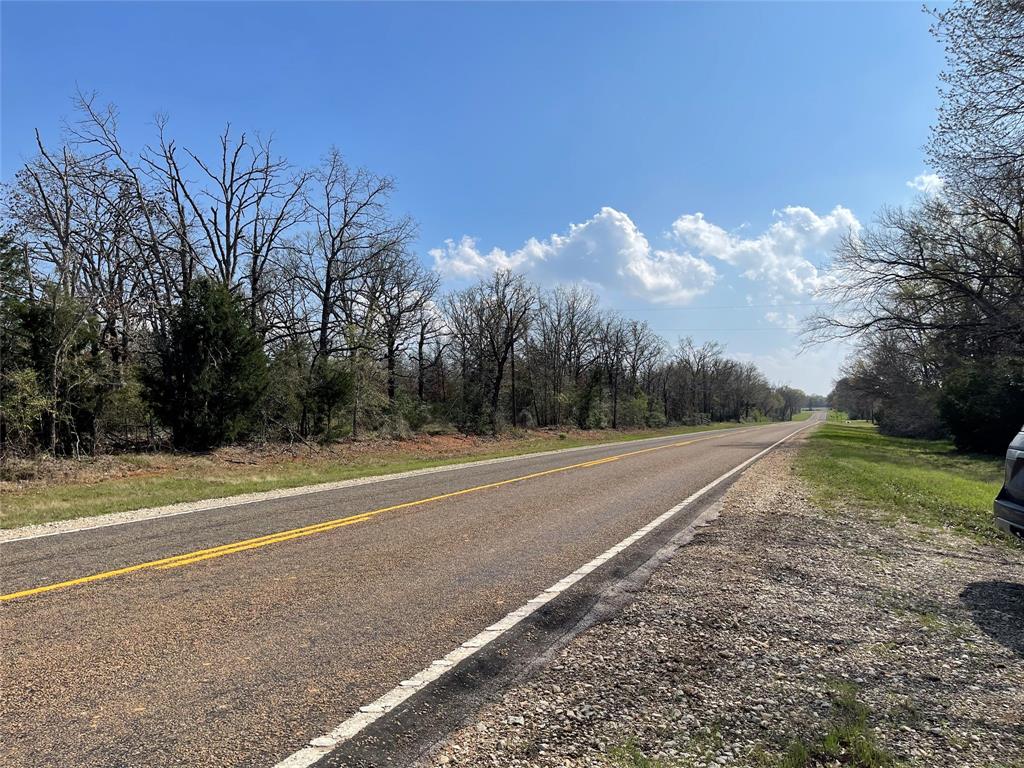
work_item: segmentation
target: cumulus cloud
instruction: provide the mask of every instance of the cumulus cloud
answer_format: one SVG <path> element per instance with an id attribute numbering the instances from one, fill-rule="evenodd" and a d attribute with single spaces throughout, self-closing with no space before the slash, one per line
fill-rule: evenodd
<path id="1" fill-rule="evenodd" d="M 584 222 L 571 225 L 565 233 L 552 235 L 543 241 L 532 237 L 519 249 L 509 252 L 499 248 L 482 252 L 473 238 L 464 236 L 460 241 L 446 240 L 445 247 L 429 250 L 435 269 L 442 274 L 454 278 L 471 278 L 487 274 L 497 269 L 515 269 L 527 271 L 544 280 L 583 281 L 604 289 L 620 289 L 635 296 L 655 302 L 685 303 L 710 289 L 717 278 L 714 266 L 702 258 L 670 249 L 654 249 L 627 214 L 605 206 L 596 215 Z"/>
<path id="2" fill-rule="evenodd" d="M 814 261 L 821 263 L 846 233 L 860 231 L 861 225 L 852 212 L 843 206 L 837 206 L 829 213 L 820 216 L 807 207 L 790 206 L 775 212 L 775 220 L 768 229 L 755 237 L 742 237 L 707 220 L 702 213 L 686 214 L 678 218 L 672 226 L 672 236 L 683 246 L 704 259 L 713 258 L 735 266 L 745 278 L 762 283 L 776 294 L 789 295 L 813 294 L 825 286 L 828 281 Z"/>
<path id="3" fill-rule="evenodd" d="M 517 269 L 527 261 L 525 250 L 510 254 L 498 247 L 484 254 L 478 248 L 475 238 L 465 235 L 457 242 L 452 239 L 445 239 L 445 248 L 436 248 L 429 251 L 434 260 L 434 266 L 437 271 L 446 276 L 458 278 L 471 278 L 501 269 Z"/>
<path id="4" fill-rule="evenodd" d="M 945 180 L 935 173 L 923 173 L 917 175 L 915 178 L 906 182 L 906 186 L 930 197 L 934 197 L 940 195 L 944 191 L 945 185 Z"/>
<path id="5" fill-rule="evenodd" d="M 472 279 L 503 268 L 524 271 L 542 283 L 583 282 L 600 289 L 624 293 L 653 303 L 684 304 L 710 290 L 719 277 L 715 263 L 728 265 L 760 288 L 760 293 L 774 303 L 788 298 L 812 296 L 829 282 L 819 267 L 845 234 L 859 232 L 861 225 L 850 210 L 840 205 L 821 215 L 806 207 L 791 206 L 775 212 L 772 224 L 760 234 L 746 236 L 713 223 L 700 212 L 679 216 L 666 235 L 666 248 L 654 247 L 627 214 L 607 206 L 592 217 L 544 239 L 531 238 L 515 251 L 498 248 L 483 251 L 472 236 L 446 240 L 443 247 L 429 250 L 437 272 L 452 279 Z M 768 321 L 788 329 L 794 325 L 788 316 L 767 317 Z"/>

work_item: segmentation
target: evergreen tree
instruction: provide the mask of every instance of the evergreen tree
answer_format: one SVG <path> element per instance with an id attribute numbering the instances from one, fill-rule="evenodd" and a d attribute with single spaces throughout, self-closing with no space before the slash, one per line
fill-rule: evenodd
<path id="1" fill-rule="evenodd" d="M 146 378 L 148 400 L 155 413 L 171 429 L 173 443 L 178 449 L 203 450 L 241 438 L 252 425 L 254 413 L 267 385 L 267 363 L 260 339 L 250 326 L 240 301 L 222 284 L 204 278 L 194 281 L 187 297 L 175 311 L 167 337 L 157 342 L 158 365 Z"/>

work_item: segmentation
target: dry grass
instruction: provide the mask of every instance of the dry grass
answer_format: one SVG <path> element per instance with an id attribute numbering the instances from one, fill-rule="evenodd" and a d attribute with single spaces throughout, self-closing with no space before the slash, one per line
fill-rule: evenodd
<path id="1" fill-rule="evenodd" d="M 56 460 L 6 461 L 0 489 L 4 501 L 0 510 L 0 528 L 12 528 L 26 525 L 255 492 L 394 473 L 472 460 L 527 454 L 556 449 L 737 427 L 733 422 L 706 426 L 630 431 L 584 430 L 567 431 L 529 430 L 493 437 L 454 435 L 422 435 L 406 440 L 367 439 L 325 446 L 269 445 L 224 448 L 207 454 L 152 453 Z"/>

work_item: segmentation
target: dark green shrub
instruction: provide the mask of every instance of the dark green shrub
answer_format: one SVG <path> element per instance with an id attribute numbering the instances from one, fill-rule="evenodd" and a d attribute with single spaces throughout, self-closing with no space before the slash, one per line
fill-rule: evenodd
<path id="1" fill-rule="evenodd" d="M 937 403 L 939 394 L 935 389 L 915 388 L 908 387 L 905 391 L 891 392 L 881 399 L 874 413 L 875 419 L 882 434 L 897 437 L 936 439 L 948 437 L 947 426 L 940 417 Z"/>
<path id="2" fill-rule="evenodd" d="M 427 424 L 435 420 L 434 414 L 429 404 L 421 401 L 401 390 L 396 393 L 395 401 L 391 407 L 404 421 L 411 430 L 419 432 Z"/>
<path id="3" fill-rule="evenodd" d="M 304 437 L 309 433 L 309 405 L 310 359 L 309 345 L 299 342 L 286 345 L 274 354 L 268 365 L 268 383 L 260 408 L 265 431 L 270 435 L 290 440 L 297 434 Z"/>
<path id="4" fill-rule="evenodd" d="M 944 380 L 939 405 L 941 416 L 951 433 L 958 449 L 996 454 L 1004 453 L 1009 443 L 1024 424 L 1024 359 L 1008 357 L 988 360 L 966 362 L 949 373 Z"/>
<path id="5" fill-rule="evenodd" d="M 340 361 L 329 359 L 320 359 L 314 365 L 311 373 L 308 394 L 310 409 L 314 416 L 315 432 L 327 439 L 334 438 L 335 418 L 346 406 L 351 405 L 353 394 L 353 377 L 350 368 Z M 345 424 L 345 429 L 350 428 Z"/>
<path id="6" fill-rule="evenodd" d="M 146 376 L 146 397 L 155 414 L 171 430 L 174 446 L 190 450 L 203 450 L 238 439 L 251 428 L 256 408 L 267 386 L 267 364 L 260 339 L 250 327 L 241 303 L 225 286 L 208 279 L 193 282 L 187 299 L 176 309 L 167 337 L 156 339 L 157 364 Z"/>
<path id="7" fill-rule="evenodd" d="M 114 372 L 100 342 L 98 319 L 90 309 L 52 283 L 44 283 L 34 298 L 5 297 L 0 314 L 0 436 L 4 450 L 30 451 L 41 447 L 57 453 L 78 455 L 95 449 L 98 416 L 112 385 Z"/>

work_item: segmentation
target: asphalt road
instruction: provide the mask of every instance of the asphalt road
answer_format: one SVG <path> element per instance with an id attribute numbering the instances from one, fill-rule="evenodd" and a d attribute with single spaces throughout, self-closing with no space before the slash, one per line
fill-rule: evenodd
<path id="1" fill-rule="evenodd" d="M 0 766 L 271 766 L 395 686 L 716 478 L 807 423 L 793 423 L 584 449 L 353 487 L 0 545 L 0 593 L 11 598 L 0 602 Z"/>

